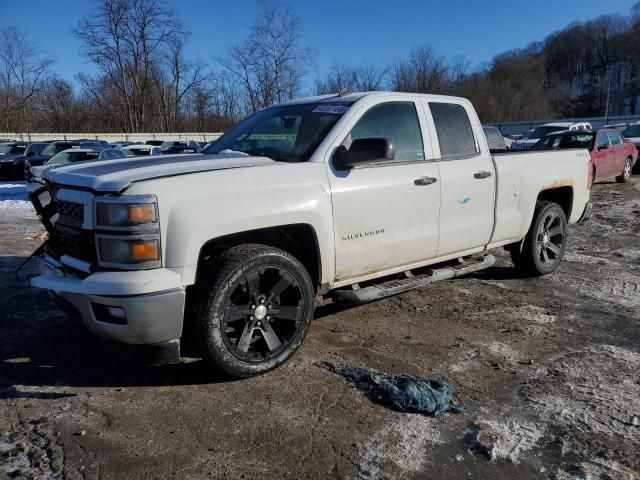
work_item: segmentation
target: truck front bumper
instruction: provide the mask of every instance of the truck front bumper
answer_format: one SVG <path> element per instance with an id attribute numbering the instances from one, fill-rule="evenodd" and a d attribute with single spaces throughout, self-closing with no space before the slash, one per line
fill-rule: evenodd
<path id="1" fill-rule="evenodd" d="M 182 332 L 186 293 L 178 275 L 166 269 L 160 269 L 122 272 L 98 272 L 83 278 L 76 277 L 64 272 L 64 269 L 46 260 L 40 260 L 41 275 L 33 278 L 31 282 L 33 286 L 47 290 L 61 309 L 71 316 L 80 320 L 88 330 L 100 338 L 133 345 L 155 345 L 162 349 L 175 352 L 179 359 L 179 342 Z"/>

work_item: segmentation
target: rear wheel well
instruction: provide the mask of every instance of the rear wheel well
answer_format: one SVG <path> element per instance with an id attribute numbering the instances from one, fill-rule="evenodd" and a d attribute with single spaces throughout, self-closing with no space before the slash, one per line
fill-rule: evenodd
<path id="1" fill-rule="evenodd" d="M 567 219 L 569 219 L 571 214 L 573 197 L 573 188 L 570 186 L 565 186 L 544 190 L 538 194 L 537 201 L 546 201 L 553 202 L 559 205 L 563 210 Z"/>
<path id="2" fill-rule="evenodd" d="M 196 283 L 202 272 L 201 269 L 210 258 L 231 247 L 244 244 L 261 244 L 271 246 L 285 251 L 297 258 L 307 270 L 316 289 L 320 286 L 321 276 L 321 268 L 319 248 L 316 233 L 312 226 L 305 224 L 293 224 L 236 233 L 212 239 L 203 245 L 200 251 L 198 262 L 198 271 L 196 275 Z"/>

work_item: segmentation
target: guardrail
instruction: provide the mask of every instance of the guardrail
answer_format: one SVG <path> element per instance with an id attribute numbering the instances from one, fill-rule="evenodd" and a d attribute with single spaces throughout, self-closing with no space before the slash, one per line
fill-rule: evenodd
<path id="1" fill-rule="evenodd" d="M 223 134 L 219 132 L 191 132 L 169 133 L 67 133 L 26 133 L 8 132 L 6 133 L 0 133 L 0 139 L 6 139 L 24 141 L 76 140 L 82 139 L 95 140 L 104 140 L 110 142 L 121 141 L 140 142 L 144 142 L 148 140 L 194 140 L 204 142 L 208 142 L 217 139 Z"/>

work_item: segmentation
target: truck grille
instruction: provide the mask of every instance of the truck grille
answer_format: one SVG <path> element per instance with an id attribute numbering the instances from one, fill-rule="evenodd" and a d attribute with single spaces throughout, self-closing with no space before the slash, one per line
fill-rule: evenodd
<path id="1" fill-rule="evenodd" d="M 93 264 L 97 264 L 97 257 L 93 232 L 85 231 L 74 228 L 70 228 L 57 223 L 51 236 L 49 241 L 50 245 L 57 256 L 67 255 Z"/>
<path id="2" fill-rule="evenodd" d="M 49 233 L 49 238 L 47 245 L 49 253 L 58 258 L 67 255 L 97 266 L 97 256 L 93 231 L 82 229 L 85 217 L 84 204 L 57 199 L 59 188 L 54 185 L 48 185 L 29 196 L 36 210 L 41 216 L 42 221 Z"/>
<path id="3" fill-rule="evenodd" d="M 60 224 L 81 229 L 84 221 L 84 205 L 82 204 L 56 200 L 57 211 L 59 216 L 55 224 Z"/>

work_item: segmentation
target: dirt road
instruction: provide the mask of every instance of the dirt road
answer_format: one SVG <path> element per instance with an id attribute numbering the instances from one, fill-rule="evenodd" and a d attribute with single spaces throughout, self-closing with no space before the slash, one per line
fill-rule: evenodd
<path id="1" fill-rule="evenodd" d="M 110 354 L 57 311 L 44 293 L 13 277 L 14 268 L 39 244 L 40 226 L 27 208 L 0 210 L 0 478 L 95 479 L 304 478 L 497 478 L 640 478 L 640 191 L 640 180 L 636 176 L 630 185 L 604 184 L 593 187 L 594 215 L 589 223 L 572 227 L 566 258 L 557 272 L 541 279 L 518 279 L 507 256 L 500 250 L 496 267 L 467 278 L 437 284 L 390 299 L 343 311 L 329 303 L 320 306 L 305 343 L 291 362 L 274 372 L 251 380 L 226 382 L 197 361 L 161 368 L 137 368 Z M 372 403 L 340 378 L 314 365 L 322 359 L 356 362 L 388 372 L 449 379 L 469 409 L 466 414 L 434 418 L 396 413 Z"/>

